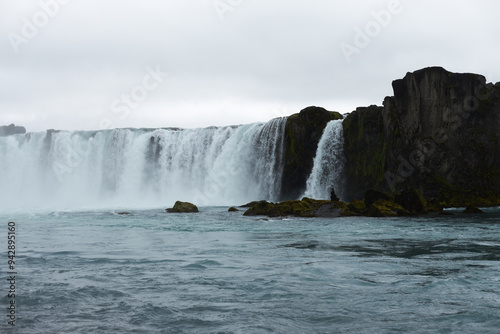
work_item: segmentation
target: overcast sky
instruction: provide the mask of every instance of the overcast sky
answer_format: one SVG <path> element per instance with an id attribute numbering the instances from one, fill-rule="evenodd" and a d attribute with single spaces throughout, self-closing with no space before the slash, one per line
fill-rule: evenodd
<path id="1" fill-rule="evenodd" d="M 25 126 L 28 131 L 40 131 L 51 128 L 73 130 L 124 127 L 180 127 L 187 128 L 248 123 L 289 115 L 313 104 L 344 113 L 363 105 L 381 104 L 385 96 L 393 95 L 391 81 L 403 77 L 407 72 L 430 66 L 442 66 L 451 71 L 481 73 L 491 82 L 500 81 L 500 4 L 498 0 L 455 1 L 405 0 L 358 1 L 298 0 L 46 0 L 34 1 L 0 0 L 0 125 L 13 123 Z"/>

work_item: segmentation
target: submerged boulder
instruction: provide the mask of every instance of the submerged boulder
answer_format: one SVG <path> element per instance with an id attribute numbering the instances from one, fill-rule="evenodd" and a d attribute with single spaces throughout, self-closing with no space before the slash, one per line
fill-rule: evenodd
<path id="1" fill-rule="evenodd" d="M 228 210 L 228 212 L 238 212 L 239 210 L 238 209 L 234 207 L 230 207 Z"/>
<path id="2" fill-rule="evenodd" d="M 199 212 L 197 206 L 191 203 L 187 202 L 176 201 L 173 207 L 174 208 L 169 208 L 164 211 L 166 211 L 170 213 L 182 213 Z"/>

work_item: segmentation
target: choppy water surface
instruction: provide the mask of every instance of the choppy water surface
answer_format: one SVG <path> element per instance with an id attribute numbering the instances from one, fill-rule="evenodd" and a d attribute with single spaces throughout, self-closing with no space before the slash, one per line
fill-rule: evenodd
<path id="1" fill-rule="evenodd" d="M 263 219 L 226 212 L 226 207 L 205 207 L 197 214 L 166 214 L 162 209 L 133 211 L 131 215 L 118 215 L 111 211 L 66 212 L 2 214 L 2 233 L 7 236 L 7 221 L 15 221 L 17 229 L 17 332 L 22 333 L 499 333 L 500 322 L 500 210 L 491 210 L 485 215 L 461 215 L 402 219 L 349 218 L 327 219 Z M 2 308 L 7 305 L 6 293 L 2 292 Z M 3 316 L 0 330 L 9 329 Z"/>

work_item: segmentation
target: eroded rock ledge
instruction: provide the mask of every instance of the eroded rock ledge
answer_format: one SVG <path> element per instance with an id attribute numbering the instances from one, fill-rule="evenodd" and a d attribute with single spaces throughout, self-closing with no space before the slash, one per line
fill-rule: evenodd
<path id="1" fill-rule="evenodd" d="M 293 200 L 276 203 L 264 201 L 253 202 L 240 207 L 251 207 L 243 214 L 246 216 L 257 216 L 280 217 L 284 216 L 307 217 L 325 217 L 329 218 L 354 216 L 379 217 L 418 216 L 443 213 L 443 207 L 436 206 L 428 203 L 419 190 L 414 189 L 401 192 L 395 195 L 370 189 L 366 193 L 364 199 L 360 200 L 354 200 L 349 203 L 341 201 L 317 200 L 309 198 L 304 198 L 301 200 Z M 482 210 L 469 206 L 465 213 L 480 213 Z"/>

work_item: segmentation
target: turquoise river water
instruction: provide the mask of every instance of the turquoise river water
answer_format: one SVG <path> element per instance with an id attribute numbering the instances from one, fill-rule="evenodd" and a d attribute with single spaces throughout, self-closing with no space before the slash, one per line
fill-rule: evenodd
<path id="1" fill-rule="evenodd" d="M 197 214 L 167 214 L 162 208 L 133 211 L 125 216 L 111 210 L 0 213 L 3 250 L 1 289 L 2 320 L 0 332 L 33 333 L 448 333 L 500 333 L 500 208 L 487 209 L 484 215 L 466 215 L 457 209 L 452 216 L 402 218 L 270 219 L 227 212 L 227 207 L 202 207 Z M 10 271 L 7 254 L 8 222 L 15 222 L 15 298 L 8 298 Z M 15 326 L 9 325 L 9 302 L 15 301 Z"/>

